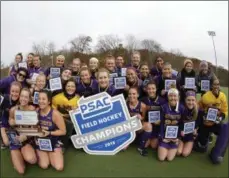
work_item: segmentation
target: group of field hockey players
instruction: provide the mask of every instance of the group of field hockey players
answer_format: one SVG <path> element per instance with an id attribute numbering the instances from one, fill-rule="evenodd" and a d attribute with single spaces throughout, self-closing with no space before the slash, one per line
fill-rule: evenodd
<path id="1" fill-rule="evenodd" d="M 156 150 L 160 161 L 171 161 L 177 156 L 188 157 L 193 150 L 204 153 L 208 151 L 209 144 L 212 144 L 212 137 L 217 139 L 210 151 L 209 158 L 215 164 L 221 163 L 225 154 L 228 143 L 228 107 L 226 95 L 220 89 L 220 82 L 206 61 L 201 61 L 199 65 L 199 71 L 194 71 L 193 60 L 185 59 L 183 69 L 177 72 L 173 69 L 171 64 L 163 60 L 163 57 L 157 55 L 153 67 L 141 62 L 141 57 L 139 51 L 133 51 L 130 64 L 126 64 L 122 55 L 117 56 L 107 55 L 104 60 L 104 66 L 101 66 L 100 60 L 94 57 L 89 59 L 89 64 L 84 63 L 78 58 L 73 59 L 70 65 L 66 67 L 64 55 L 58 55 L 55 59 L 54 65 L 45 68 L 41 67 L 42 60 L 40 56 L 32 53 L 28 55 L 24 62 L 21 52 L 15 56 L 14 64 L 10 67 L 8 76 L 0 80 L 1 106 L 1 149 L 9 148 L 12 162 L 14 167 L 19 174 L 24 174 L 26 167 L 26 163 L 33 164 L 38 164 L 42 169 L 47 169 L 50 165 L 60 172 L 64 169 L 64 158 L 63 154 L 71 144 L 70 137 L 76 133 L 68 111 L 78 108 L 78 102 L 81 96 L 88 97 L 102 92 L 106 92 L 111 96 L 115 96 L 121 94 L 125 97 L 130 116 L 136 116 L 142 122 L 142 129 L 136 132 L 136 138 L 137 150 L 141 156 L 147 156 L 149 150 Z M 39 128 L 43 131 L 38 135 L 34 136 L 22 134 L 17 130 L 16 115 L 17 111 L 35 111 L 38 117 L 38 121 Z M 126 81 L 122 88 L 116 86 L 115 78 L 124 77 Z M 49 150 L 42 149 L 41 144 L 42 139 L 51 145 Z M 201 95 L 200 101 L 197 101 L 197 94 Z M 55 79 L 59 79 L 59 83 L 55 83 Z M 123 149 L 128 151 L 128 147 Z"/>

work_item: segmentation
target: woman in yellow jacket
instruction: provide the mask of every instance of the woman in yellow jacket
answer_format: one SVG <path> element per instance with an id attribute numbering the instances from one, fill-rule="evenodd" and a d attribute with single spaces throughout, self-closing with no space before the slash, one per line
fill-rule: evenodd
<path id="1" fill-rule="evenodd" d="M 205 114 L 204 113 L 203 121 L 199 129 L 199 133 L 196 146 L 196 151 L 202 152 L 206 152 L 208 148 L 208 138 L 211 133 L 217 134 L 218 136 L 225 124 L 224 121 L 228 114 L 228 105 L 226 95 L 221 91 L 220 90 L 220 84 L 218 79 L 215 79 L 211 87 L 211 90 L 205 93 L 202 97 L 199 102 L 199 108 L 203 110 L 204 110 Z M 217 143 L 220 144 L 222 143 Z"/>
<path id="2" fill-rule="evenodd" d="M 58 94 L 52 98 L 52 107 L 58 110 L 62 115 L 65 121 L 66 127 L 67 132 L 66 135 L 61 138 L 61 142 L 62 141 L 65 148 L 67 148 L 69 144 L 69 139 L 72 134 L 73 134 L 74 130 L 73 124 L 70 117 L 69 112 L 71 110 L 73 110 L 77 108 L 78 106 L 78 104 L 77 104 L 80 97 L 76 94 L 76 84 L 73 78 L 71 78 L 64 84 L 63 88 L 63 92 Z"/>

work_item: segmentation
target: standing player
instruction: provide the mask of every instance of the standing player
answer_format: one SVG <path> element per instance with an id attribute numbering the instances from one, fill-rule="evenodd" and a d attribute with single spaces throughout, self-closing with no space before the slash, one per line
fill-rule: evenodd
<path id="1" fill-rule="evenodd" d="M 126 66 L 127 67 L 131 67 L 135 68 L 135 69 L 138 75 L 140 72 L 140 68 L 141 56 L 139 51 L 134 51 L 131 56 L 131 63 Z"/>
<path id="2" fill-rule="evenodd" d="M 116 67 L 118 74 L 118 76 L 123 76 L 121 74 L 122 72 L 121 71 L 124 66 L 124 62 L 123 55 L 120 54 L 116 57 L 115 62 Z"/>
<path id="3" fill-rule="evenodd" d="M 164 62 L 163 58 L 159 56 L 157 56 L 155 61 L 154 64 L 156 66 L 152 67 L 150 74 L 151 72 L 152 77 L 156 77 L 162 75 L 162 70 Z"/>
<path id="4" fill-rule="evenodd" d="M 23 58 L 22 53 L 18 53 L 15 57 L 15 59 L 14 63 L 9 69 L 9 75 L 8 73 L 9 77 L 11 75 L 15 75 L 17 73 L 18 67 L 18 63 L 22 62 L 23 60 Z"/>
<path id="5" fill-rule="evenodd" d="M 38 75 L 36 79 L 36 82 L 34 87 L 30 88 L 30 91 L 32 95 L 32 102 L 35 107 L 38 107 L 38 93 L 43 89 L 46 87 L 46 76 L 42 73 Z"/>
<path id="6" fill-rule="evenodd" d="M 196 77 L 197 85 L 197 90 L 199 94 L 200 92 L 201 96 L 207 92 L 208 90 L 209 92 L 211 85 L 212 87 L 213 80 L 217 79 L 216 78 L 215 74 L 209 70 L 209 67 L 207 62 L 205 61 L 201 61 L 200 65 L 199 66 L 199 73 Z"/>
<path id="7" fill-rule="evenodd" d="M 64 67 L 65 59 L 66 58 L 62 55 L 58 55 L 55 60 L 55 65 L 47 68 L 45 72 L 45 74 L 47 78 L 48 81 L 51 77 L 52 79 L 52 76 L 50 74 L 51 71 L 49 70 L 53 67 L 56 68 L 58 68 L 60 69 L 60 73 L 58 74 L 61 74 Z"/>
<path id="8" fill-rule="evenodd" d="M 127 85 L 125 89 L 124 88 L 125 93 L 124 94 L 125 98 L 127 98 L 128 94 L 127 94 L 130 87 L 135 87 L 139 89 L 139 97 L 141 97 L 143 92 L 142 85 L 142 80 L 139 79 L 136 72 L 136 69 L 132 67 L 128 67 L 126 73 L 127 77 L 126 75 L 126 81 Z"/>
<path id="9" fill-rule="evenodd" d="M 170 87 L 171 87 L 171 83 L 168 87 L 167 85 L 168 88 L 166 90 L 166 83 L 168 80 L 172 80 L 173 81 L 172 85 L 175 85 L 177 89 L 178 87 L 177 77 L 173 75 L 172 74 L 172 67 L 170 63 L 165 63 L 163 66 L 162 71 L 162 75 L 157 76 L 155 79 L 155 81 L 157 85 L 157 94 L 166 99 L 167 99 L 167 93 Z M 176 83 L 176 84 L 174 83 L 175 81 Z"/>
<path id="10" fill-rule="evenodd" d="M 98 72 L 99 66 L 99 60 L 97 58 L 93 57 L 89 59 L 89 68 L 91 73 L 91 77 L 92 79 L 96 79 L 96 73 Z M 81 67 L 83 67 L 82 65 Z"/>
<path id="11" fill-rule="evenodd" d="M 80 82 L 77 86 L 76 92 L 81 96 L 87 97 L 93 95 L 95 89 L 98 88 L 98 84 L 97 80 L 93 79 L 91 79 L 91 74 L 89 69 L 84 67 L 82 69 L 81 67 L 79 74 L 80 72 Z"/>
<path id="12" fill-rule="evenodd" d="M 178 77 L 177 81 L 179 82 L 180 86 L 179 91 L 180 89 L 180 97 L 182 102 L 184 102 L 185 98 L 185 95 L 186 91 L 191 90 L 196 91 L 197 87 L 196 89 L 196 80 L 194 84 L 195 86 L 195 88 L 186 88 L 185 83 L 186 78 L 191 78 L 196 79 L 196 75 L 194 70 L 193 69 L 193 63 L 190 59 L 186 59 L 184 62 L 184 67 L 178 75 Z"/>
<path id="13" fill-rule="evenodd" d="M 98 86 L 95 90 L 95 91 L 94 95 L 95 94 L 102 92 L 107 92 L 110 96 L 114 96 L 121 93 L 121 90 L 119 90 L 115 89 L 114 85 L 112 84 L 110 84 L 110 79 L 109 72 L 108 70 L 104 68 L 100 68 L 98 72 L 97 71 L 97 76 Z"/>
<path id="14" fill-rule="evenodd" d="M 74 58 L 76 59 L 73 59 L 71 66 L 72 71 L 72 75 L 74 78 L 77 84 L 80 82 L 80 75 L 81 61 L 79 58 Z"/>

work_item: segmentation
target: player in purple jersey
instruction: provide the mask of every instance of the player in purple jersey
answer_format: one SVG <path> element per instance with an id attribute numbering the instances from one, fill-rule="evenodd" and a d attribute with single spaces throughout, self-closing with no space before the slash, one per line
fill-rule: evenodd
<path id="1" fill-rule="evenodd" d="M 158 160 L 163 161 L 167 158 L 168 161 L 172 161 L 175 157 L 177 152 L 180 134 L 180 129 L 179 129 L 184 111 L 184 107 L 183 105 L 179 103 L 179 93 L 177 89 L 175 88 L 171 88 L 168 92 L 168 103 L 165 103 L 162 107 L 162 113 L 161 117 L 159 141 L 158 154 Z"/>
<path id="2" fill-rule="evenodd" d="M 170 63 L 165 63 L 163 66 L 162 71 L 162 75 L 160 75 L 155 78 L 155 81 L 157 85 L 157 94 L 166 99 L 167 99 L 167 93 L 169 89 L 171 84 L 168 86 L 167 86 L 168 88 L 166 89 L 166 85 L 165 85 L 167 80 L 172 80 L 176 82 L 176 87 L 178 88 L 179 84 L 178 86 L 177 77 L 173 75 L 172 74 L 172 67 Z M 174 86 L 174 83 L 173 84 Z"/>
<path id="3" fill-rule="evenodd" d="M 146 90 L 147 83 L 148 83 L 153 80 L 153 77 L 151 76 L 148 63 L 145 63 L 141 64 L 140 70 L 140 73 L 138 77 L 138 78 L 142 80 L 143 91 L 142 95 L 145 96 L 147 95 Z"/>
<path id="4" fill-rule="evenodd" d="M 80 69 L 80 82 L 77 86 L 76 92 L 81 96 L 87 97 L 92 95 L 96 92 L 93 92 L 97 89 L 95 88 L 98 88 L 98 83 L 95 79 L 91 79 L 91 74 L 89 69 L 84 67 Z"/>
<path id="5" fill-rule="evenodd" d="M 25 170 L 25 162 L 27 162 L 31 164 L 35 164 L 37 161 L 37 159 L 35 151 L 33 147 L 34 146 L 33 137 L 26 136 L 22 134 L 20 135 L 18 134 L 14 128 L 16 124 L 15 119 L 15 114 L 16 110 L 27 111 L 35 111 L 35 110 L 34 106 L 28 104 L 31 98 L 31 94 L 28 88 L 23 88 L 21 91 L 19 101 L 19 105 L 17 105 L 11 108 L 9 114 L 9 125 L 13 128 L 8 131 L 8 135 L 10 142 L 10 151 L 12 162 L 15 168 L 19 174 L 24 174 Z"/>
<path id="6" fill-rule="evenodd" d="M 166 102 L 166 100 L 161 97 L 156 95 L 156 85 L 154 81 L 150 81 L 146 86 L 147 96 L 141 99 L 141 100 L 145 105 L 146 103 L 146 108 L 147 108 L 143 126 L 144 130 L 143 134 L 141 136 L 139 149 L 140 154 L 144 156 L 147 152 L 146 149 L 150 144 L 152 148 L 155 149 L 158 147 L 158 137 L 160 130 L 160 117 L 159 120 L 156 120 L 151 123 L 149 117 L 149 113 L 152 111 L 160 112 L 160 116 L 161 114 L 161 105 L 165 104 Z"/>
<path id="7" fill-rule="evenodd" d="M 118 74 L 118 76 L 122 76 L 121 71 L 124 66 L 124 62 L 123 55 L 120 54 L 116 57 L 115 62 L 116 67 Z"/>
<path id="8" fill-rule="evenodd" d="M 9 77 L 11 75 L 15 75 L 17 73 L 18 67 L 18 63 L 22 62 L 23 60 L 23 58 L 22 53 L 18 53 L 15 57 L 15 59 L 14 64 L 10 67 L 9 71 L 9 75 L 8 73 Z"/>
<path id="9" fill-rule="evenodd" d="M 89 68 L 91 73 L 91 77 L 92 79 L 96 79 L 96 73 L 98 72 L 99 66 L 99 60 L 97 58 L 93 57 L 89 59 Z"/>
<path id="10" fill-rule="evenodd" d="M 197 130 L 199 127 L 202 116 L 203 118 L 203 113 L 202 111 L 198 109 L 197 104 L 196 97 L 196 93 L 193 91 L 187 91 L 185 95 L 186 95 L 185 100 L 185 109 L 182 117 L 181 132 L 181 140 L 179 141 L 178 152 L 177 150 L 177 155 L 181 155 L 185 157 L 189 156 L 192 150 L 194 143 L 194 141 L 197 135 Z M 185 124 L 190 126 L 183 127 L 185 126 Z"/>
<path id="11" fill-rule="evenodd" d="M 28 73 L 27 69 L 23 68 L 20 68 L 16 71 L 18 72 L 14 75 L 9 76 L 0 80 L 0 93 L 5 94 L 9 94 L 10 90 L 10 86 L 13 81 L 17 81 L 17 82 L 21 83 L 22 87 L 26 87 L 27 86 L 26 81 L 25 83 L 27 76 L 28 78 Z"/>
<path id="12" fill-rule="evenodd" d="M 75 80 L 78 85 L 80 82 L 80 75 L 81 61 L 79 58 L 74 58 L 72 61 L 71 65 L 72 75 L 72 76 Z"/>
<path id="13" fill-rule="evenodd" d="M 156 77 L 162 75 L 162 70 L 164 62 L 163 58 L 159 56 L 157 56 L 155 62 L 154 63 L 154 67 L 152 67 L 150 73 L 152 76 L 152 77 Z"/>
<path id="14" fill-rule="evenodd" d="M 138 88 L 134 87 L 130 87 L 129 91 L 128 92 L 127 105 L 129 113 L 131 117 L 136 116 L 142 121 L 144 120 L 146 111 L 146 105 L 142 102 L 138 100 L 139 95 L 138 90 Z M 125 150 L 128 148 L 126 147 L 124 150 Z M 138 138 L 139 134 L 137 136 Z M 143 128 L 144 130 L 144 125 Z M 138 133 L 139 133 L 140 132 L 136 132 Z"/>
<path id="15" fill-rule="evenodd" d="M 36 137 L 35 139 L 36 147 L 36 151 L 38 158 L 38 163 L 41 168 L 45 169 L 49 168 L 48 167 L 50 163 L 57 171 L 62 171 L 64 168 L 64 161 L 63 154 L 61 146 L 62 145 L 59 139 L 59 136 L 64 136 L 66 133 L 66 128 L 63 117 L 61 115 L 57 110 L 53 109 L 52 110 L 51 103 L 52 97 L 51 93 L 47 90 L 42 90 L 39 94 L 39 124 L 42 129 L 43 133 L 40 137 Z"/>
<path id="16" fill-rule="evenodd" d="M 111 83 L 110 85 L 109 72 L 108 70 L 104 68 L 100 68 L 98 72 L 97 71 L 97 76 L 98 86 L 95 90 L 94 93 L 95 91 L 94 95 L 95 94 L 102 92 L 107 92 L 109 95 L 114 96 L 121 93 L 122 91 L 123 90 L 119 90 L 115 89 L 114 85 L 112 84 Z"/>
<path id="17" fill-rule="evenodd" d="M 33 58 L 33 67 L 28 69 L 29 75 L 29 79 L 26 80 L 27 83 L 32 86 L 34 84 L 36 84 L 34 83 L 37 81 L 33 80 L 33 75 L 39 74 L 40 73 L 44 73 L 44 70 L 41 66 L 41 56 L 39 55 L 34 55 Z"/>
<path id="18" fill-rule="evenodd" d="M 63 91 L 63 88 L 67 81 L 71 78 L 72 78 L 72 70 L 69 68 L 63 68 L 60 76 L 61 81 L 62 85 L 62 89 L 56 90 L 52 92 L 52 96 L 55 96 Z M 48 84 L 48 85 L 50 89 L 49 82 Z"/>
<path id="19" fill-rule="evenodd" d="M 210 70 L 209 71 L 209 66 L 207 61 L 201 61 L 201 63 L 199 65 L 199 72 L 197 76 L 196 75 L 197 88 L 197 92 L 201 94 L 202 97 L 206 92 L 210 90 L 210 86 L 211 86 L 213 82 L 216 78 L 215 74 Z M 202 81 L 209 81 L 208 87 L 202 87 Z"/>
<path id="20" fill-rule="evenodd" d="M 185 102 L 185 95 L 186 91 L 191 90 L 196 91 L 197 87 L 196 88 L 197 84 L 195 80 L 194 86 L 196 87 L 192 88 L 187 88 L 185 81 L 186 81 L 186 78 L 191 78 L 195 79 L 196 78 L 196 74 L 194 70 L 193 69 L 193 63 L 190 59 L 186 59 L 184 62 L 184 67 L 178 75 L 177 78 L 177 80 L 179 83 L 180 98 L 183 103 Z"/>
<path id="21" fill-rule="evenodd" d="M 72 76 L 79 76 L 79 74 L 81 66 L 81 62 L 80 58 L 74 58 L 72 61 L 71 67 L 72 71 Z"/>
<path id="22" fill-rule="evenodd" d="M 18 103 L 21 89 L 22 88 L 20 83 L 18 82 L 13 82 L 10 87 L 10 94 L 8 95 L 4 95 L 4 98 L 2 103 L 0 107 L 1 111 L 3 112 L 1 116 L 1 125 L 0 123 L 1 131 L 1 137 L 4 145 L 7 146 L 9 145 L 9 140 L 7 134 L 7 132 L 10 126 L 9 125 L 9 121 L 8 123 L 9 117 L 9 110 Z"/>
<path id="23" fill-rule="evenodd" d="M 45 71 L 45 75 L 46 75 L 48 81 L 51 77 L 52 79 L 52 76 L 50 74 L 50 68 L 53 68 L 51 67 L 56 68 L 60 68 L 60 73 L 61 73 L 65 65 L 65 56 L 61 55 L 58 55 L 55 60 L 55 65 L 47 68 Z"/>
<path id="24" fill-rule="evenodd" d="M 35 85 L 29 89 L 31 90 L 30 91 L 32 95 L 32 101 L 31 101 L 34 106 L 37 107 L 38 107 L 38 97 L 37 93 L 38 93 L 43 89 L 46 87 L 46 76 L 42 73 L 38 75 L 36 79 Z"/>
<path id="25" fill-rule="evenodd" d="M 134 51 L 131 56 L 131 63 L 126 65 L 126 67 L 131 67 L 135 68 L 135 69 L 138 75 L 140 72 L 140 68 L 141 56 L 139 51 Z"/>
<path id="26" fill-rule="evenodd" d="M 110 55 L 108 55 L 107 57 L 106 55 L 105 62 L 105 68 L 109 71 L 110 79 L 110 84 L 114 84 L 114 77 L 118 77 L 118 72 L 116 71 L 115 60 L 114 56 Z"/>
<path id="27" fill-rule="evenodd" d="M 136 69 L 132 67 L 128 67 L 126 73 L 126 81 L 127 85 L 124 90 L 125 91 L 124 95 L 126 99 L 128 95 L 128 91 L 130 87 L 135 87 L 139 89 L 139 97 L 143 96 L 142 95 L 142 80 L 139 79 L 136 72 Z"/>
<path id="28" fill-rule="evenodd" d="M 29 69 L 33 68 L 33 61 L 34 53 L 29 53 L 27 57 L 26 63 L 27 63 L 28 70 L 31 70 Z"/>

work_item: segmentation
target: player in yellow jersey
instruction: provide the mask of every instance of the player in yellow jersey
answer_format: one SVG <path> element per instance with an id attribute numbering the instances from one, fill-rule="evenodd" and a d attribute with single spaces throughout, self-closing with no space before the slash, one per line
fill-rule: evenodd
<path id="1" fill-rule="evenodd" d="M 211 133 L 213 133 L 217 135 L 218 136 L 222 132 L 222 128 L 224 128 L 225 122 L 225 118 L 227 117 L 228 113 L 228 105 L 226 96 L 220 89 L 220 84 L 218 79 L 214 79 L 211 88 L 211 90 L 205 93 L 202 97 L 199 102 L 199 107 L 205 111 L 205 112 L 202 123 L 199 130 L 199 135 L 197 141 L 196 147 L 196 151 L 202 152 L 206 152 L 208 148 L 208 138 Z M 223 138 L 227 139 L 226 136 Z M 221 142 L 223 143 L 224 141 Z"/>

